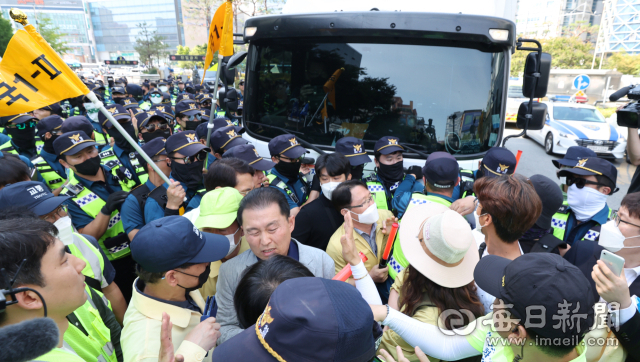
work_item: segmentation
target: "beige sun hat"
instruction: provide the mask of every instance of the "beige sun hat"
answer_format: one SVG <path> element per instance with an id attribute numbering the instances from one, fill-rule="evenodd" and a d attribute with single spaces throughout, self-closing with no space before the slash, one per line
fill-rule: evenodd
<path id="1" fill-rule="evenodd" d="M 449 288 L 457 288 L 468 284 L 474 280 L 473 275 L 474 269 L 479 260 L 479 256 L 471 229 L 466 219 L 456 212 L 441 205 L 428 204 L 414 206 L 404 214 L 399 232 L 401 248 L 408 262 L 423 275 L 439 285 Z M 436 206 L 443 206 L 437 209 Z"/>

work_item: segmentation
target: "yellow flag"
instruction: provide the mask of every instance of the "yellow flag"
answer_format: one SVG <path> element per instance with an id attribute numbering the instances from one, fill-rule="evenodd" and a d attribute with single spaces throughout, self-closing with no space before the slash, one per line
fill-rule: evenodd
<path id="1" fill-rule="evenodd" d="M 324 84 L 323 89 L 327 94 L 328 92 L 328 98 L 332 105 L 334 109 L 336 109 L 335 94 L 335 84 L 340 76 L 344 70 L 344 68 L 339 68 L 341 69 L 336 70 L 327 82 Z"/>
<path id="2" fill-rule="evenodd" d="M 225 18 L 228 7 L 232 11 L 232 6 L 231 1 L 226 1 L 217 9 L 212 19 L 210 26 L 209 36 L 207 50 L 204 65 L 204 71 L 201 83 L 203 82 L 206 74 L 206 72 L 214 58 L 214 53 L 219 50 L 222 42 Z"/>
<path id="3" fill-rule="evenodd" d="M 222 41 L 219 52 L 223 56 L 229 56 L 233 55 L 233 16 L 232 1 L 230 0 L 226 2 L 227 6 L 225 15 L 224 20 L 223 30 Z"/>
<path id="4" fill-rule="evenodd" d="M 14 34 L 7 47 L 3 58 L 0 64 L 0 116 L 9 116 L 32 111 L 63 100 L 90 93 L 90 91 L 42 37 L 33 26 L 29 24 Z"/>

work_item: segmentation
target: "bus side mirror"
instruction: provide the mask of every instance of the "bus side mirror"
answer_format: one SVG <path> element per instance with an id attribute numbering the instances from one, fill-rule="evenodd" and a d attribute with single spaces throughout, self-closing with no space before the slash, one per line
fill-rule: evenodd
<path id="1" fill-rule="evenodd" d="M 226 109 L 231 112 L 236 112 L 238 108 L 238 99 L 237 90 L 229 87 L 226 91 L 223 98 L 223 101 L 226 106 Z"/>
<path id="2" fill-rule="evenodd" d="M 547 116 L 547 105 L 543 103 L 538 103 L 536 102 L 532 103 L 532 110 L 531 114 L 528 114 L 528 107 L 529 101 L 525 102 L 522 102 L 520 106 L 518 111 L 516 124 L 517 128 L 522 129 L 530 130 L 542 130 Z M 528 124 L 526 123 L 528 118 Z"/>
<path id="3" fill-rule="evenodd" d="M 528 54 L 525 62 L 523 78 L 523 95 L 527 98 L 541 98 L 546 96 L 550 73 L 552 56 L 548 53 L 541 53 L 539 62 L 537 52 L 532 52 Z M 536 77 L 538 81 L 536 86 Z"/>

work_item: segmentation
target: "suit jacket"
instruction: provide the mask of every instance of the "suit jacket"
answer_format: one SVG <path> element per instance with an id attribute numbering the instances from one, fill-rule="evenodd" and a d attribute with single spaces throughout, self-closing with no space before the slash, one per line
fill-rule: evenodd
<path id="1" fill-rule="evenodd" d="M 627 352 L 626 362 L 640 362 L 640 311 L 636 311 L 633 317 L 628 321 L 622 325 L 620 327 L 616 332 L 615 327 L 613 331 L 621 345 Z M 640 296 L 640 277 L 635 279 L 633 283 L 629 287 L 630 291 L 630 295 Z"/>
<path id="2" fill-rule="evenodd" d="M 218 340 L 217 344 L 222 343 L 243 331 L 239 324 L 233 301 L 237 286 L 241 279 L 244 271 L 246 268 L 258 262 L 258 259 L 250 249 L 222 264 L 220 268 L 216 289 L 216 301 L 218 305 L 217 321 L 221 326 L 220 330 L 221 336 Z M 335 275 L 334 267 L 334 263 L 327 253 L 319 249 L 301 244 L 297 240 L 291 239 L 298 244 L 299 258 L 299 262 L 304 265 L 312 272 L 314 276 L 330 279 Z"/>

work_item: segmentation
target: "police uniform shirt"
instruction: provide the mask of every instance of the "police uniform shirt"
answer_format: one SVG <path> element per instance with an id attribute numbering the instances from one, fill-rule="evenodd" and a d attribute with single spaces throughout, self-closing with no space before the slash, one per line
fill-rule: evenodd
<path id="1" fill-rule="evenodd" d="M 574 214 L 569 207 L 570 212 L 567 221 L 564 237 L 564 241 L 570 245 L 573 245 L 577 241 L 583 239 L 589 230 L 597 224 L 602 225 L 608 221 L 608 216 L 611 209 L 605 204 L 604 208 L 597 213 L 588 221 L 578 224 Z"/>
<path id="2" fill-rule="evenodd" d="M 406 175 L 403 180 L 399 182 L 397 187 L 392 190 L 387 190 L 385 186 L 385 193 L 389 200 L 389 194 L 393 195 L 391 202 L 391 210 L 397 213 L 398 217 L 401 218 L 408 206 L 414 192 L 423 192 L 425 188 L 421 180 L 416 180 L 412 175 Z M 383 185 L 385 185 L 377 174 L 378 181 Z"/>
<path id="3" fill-rule="evenodd" d="M 118 181 L 111 174 L 111 169 L 101 164 L 101 169 L 103 170 L 106 182 L 98 181 L 90 181 L 75 173 L 74 176 L 82 186 L 87 188 L 98 196 L 104 201 L 106 201 L 111 193 L 118 191 L 123 191 Z M 68 205 L 68 210 L 75 228 L 79 229 L 83 228 L 94 220 L 94 219 L 86 213 L 73 201 L 67 201 Z"/>
<path id="4" fill-rule="evenodd" d="M 30 159 L 22 155 L 18 154 L 17 156 L 31 169 L 35 169 L 35 168 L 34 164 L 30 161 Z M 2 133 L 0 133 L 0 145 L 1 145 L 12 140 L 10 137 Z M 40 174 L 39 172 L 36 172 L 38 181 L 43 183 L 46 185 L 48 184 Z M 2 153 L 5 151 L 1 151 L 3 152 L 0 152 L 0 157 L 3 157 Z M 14 147 L 13 142 L 11 142 Z"/>
<path id="5" fill-rule="evenodd" d="M 294 194 L 295 194 L 299 201 L 298 203 L 295 203 L 288 195 L 285 190 L 278 187 L 276 187 L 275 183 L 271 183 L 270 187 L 274 187 L 275 188 L 284 194 L 291 209 L 298 207 L 304 204 L 306 197 L 305 185 L 301 180 L 300 176 L 295 180 L 292 181 L 278 173 L 274 167 L 270 172 L 284 182 Z"/>
<path id="6" fill-rule="evenodd" d="M 460 183 L 458 183 L 454 188 L 452 195 L 452 198 L 454 201 L 460 199 L 462 193 L 461 190 Z M 477 178 L 477 170 L 474 170 L 473 173 L 473 179 L 476 180 Z M 459 174 L 459 177 L 462 178 L 461 174 Z"/>
<path id="7" fill-rule="evenodd" d="M 145 224 L 157 219 L 164 217 L 164 210 L 153 198 L 148 198 L 145 204 L 144 217 L 145 215 Z M 187 188 L 186 184 L 180 182 L 181 185 L 186 192 L 187 199 L 186 204 L 189 205 L 191 200 L 195 197 L 197 190 L 192 190 Z M 169 185 L 165 183 L 161 186 L 167 189 Z M 169 178 L 173 179 L 170 173 Z"/>
<path id="8" fill-rule="evenodd" d="M 122 205 L 121 210 L 121 214 L 124 230 L 128 234 L 135 229 L 141 229 L 145 224 L 145 219 L 142 208 L 141 209 L 137 199 L 133 194 L 129 194 Z M 154 190 L 156 187 L 153 183 L 148 180 L 145 184 L 150 191 Z"/>
<path id="9" fill-rule="evenodd" d="M 130 171 L 134 181 L 139 184 L 140 184 L 140 180 L 136 174 L 135 169 L 132 164 L 130 158 L 130 153 L 122 149 L 116 145 L 114 144 L 112 148 L 117 157 L 125 168 L 126 168 Z M 106 147 L 105 150 L 107 150 Z"/>
<path id="10" fill-rule="evenodd" d="M 43 158 L 49 165 L 61 178 L 65 179 L 67 178 L 66 171 L 65 167 L 60 164 L 57 160 L 57 155 L 46 152 L 43 148 L 43 150 L 41 150 L 39 156 Z"/>

